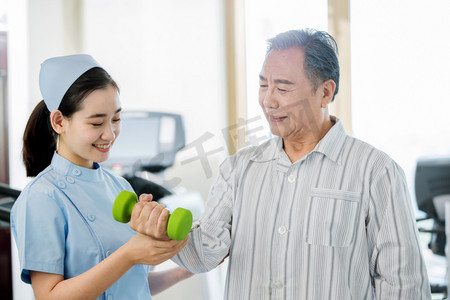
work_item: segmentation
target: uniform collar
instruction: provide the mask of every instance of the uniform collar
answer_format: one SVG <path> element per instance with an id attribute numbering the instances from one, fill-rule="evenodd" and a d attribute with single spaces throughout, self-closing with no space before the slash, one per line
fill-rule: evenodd
<path id="1" fill-rule="evenodd" d="M 85 181 L 89 181 L 96 182 L 101 181 L 103 178 L 100 165 L 94 162 L 95 169 L 90 169 L 78 166 L 74 164 L 65 158 L 61 156 L 55 152 L 52 159 L 51 163 L 51 167 L 58 173 L 64 176 L 75 177 Z"/>
<path id="2" fill-rule="evenodd" d="M 331 160 L 339 164 L 341 160 L 340 158 L 347 134 L 344 128 L 341 120 L 334 116 L 331 116 L 331 119 L 334 124 L 330 130 L 327 133 L 319 142 L 311 153 L 316 152 L 322 153 Z M 277 136 L 258 147 L 251 159 L 252 160 L 258 162 L 263 162 L 278 159 L 281 161 L 289 161 L 288 157 L 283 149 L 283 138 Z"/>

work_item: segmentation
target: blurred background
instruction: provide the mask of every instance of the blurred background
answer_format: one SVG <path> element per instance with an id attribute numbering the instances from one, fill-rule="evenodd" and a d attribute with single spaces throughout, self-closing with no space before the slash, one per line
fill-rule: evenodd
<path id="1" fill-rule="evenodd" d="M 450 80 L 450 2 L 445 0 L 352 0 L 164 0 L 0 0 L 0 182 L 20 190 L 28 183 L 21 159 L 22 134 L 30 112 L 41 99 L 38 84 L 39 64 L 48 57 L 79 53 L 90 53 L 106 68 L 120 86 L 122 109 L 173 113 L 182 115 L 186 132 L 186 147 L 178 152 L 174 165 L 166 170 L 164 176 L 178 179 L 177 184 L 189 190 L 196 190 L 205 199 L 222 160 L 229 154 L 248 145 L 259 143 L 271 136 L 258 104 L 258 76 L 265 54 L 266 40 L 283 31 L 308 27 L 330 32 L 336 39 L 340 48 L 341 78 L 340 92 L 331 108 L 332 113 L 342 119 L 348 132 L 388 153 L 405 170 L 412 199 L 415 206 L 414 178 L 417 160 L 422 157 L 450 157 L 449 97 L 447 93 Z M 195 276 L 153 299 L 189 299 L 205 299 L 203 277 Z M 428 248 L 429 234 L 421 234 L 430 274 L 436 282 L 445 279 L 445 259 L 433 255 Z M 33 299 L 29 288 L 13 278 L 18 271 L 13 259 L 12 289 L 15 299 Z M 217 285 L 209 299 L 221 299 L 226 267 L 225 262 L 215 276 Z M 0 244 L 10 237 L 5 224 Z M 8 280 L 9 274 L 2 268 L 2 275 Z M 424 214 L 416 209 L 417 218 Z M 423 226 L 433 226 L 425 222 Z"/>

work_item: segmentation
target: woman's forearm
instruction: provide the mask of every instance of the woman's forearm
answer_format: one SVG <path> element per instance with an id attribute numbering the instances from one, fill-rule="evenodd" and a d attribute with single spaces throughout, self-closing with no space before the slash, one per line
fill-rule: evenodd
<path id="1" fill-rule="evenodd" d="M 133 263 L 128 257 L 127 252 L 124 245 L 108 257 L 92 268 L 85 272 L 75 277 L 66 280 L 60 275 L 31 271 L 31 279 L 36 300 L 44 299 L 48 300 L 57 299 L 97 299 L 103 293 L 132 267 Z"/>
<path id="2" fill-rule="evenodd" d="M 122 276 L 132 267 L 137 264 L 156 265 L 163 262 L 172 257 L 183 248 L 188 240 L 180 241 L 173 240 L 165 241 L 157 240 L 147 236 L 138 233 L 125 244 L 101 262 L 82 274 L 66 280 L 60 275 L 38 272 L 32 272 L 31 277 L 33 289 L 37 300 L 42 299 L 96 299 Z"/>

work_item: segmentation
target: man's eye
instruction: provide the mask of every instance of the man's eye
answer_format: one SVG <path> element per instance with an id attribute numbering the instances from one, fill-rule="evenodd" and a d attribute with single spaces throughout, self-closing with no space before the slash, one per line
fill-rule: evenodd
<path id="1" fill-rule="evenodd" d="M 91 123 L 91 125 L 95 127 L 99 127 L 102 126 L 102 123 Z"/>
<path id="2" fill-rule="evenodd" d="M 119 118 L 117 119 L 113 119 L 113 122 L 120 122 L 122 120 Z"/>
<path id="3" fill-rule="evenodd" d="M 287 92 L 287 90 L 279 88 L 277 89 L 281 92 Z"/>
<path id="4" fill-rule="evenodd" d="M 267 85 L 260 84 L 260 88 L 267 88 Z"/>

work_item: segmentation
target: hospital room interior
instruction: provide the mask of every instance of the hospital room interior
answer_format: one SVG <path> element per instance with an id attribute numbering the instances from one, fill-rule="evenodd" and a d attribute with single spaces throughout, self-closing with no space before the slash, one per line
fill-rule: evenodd
<path id="1" fill-rule="evenodd" d="M 273 137 L 258 101 L 259 74 L 266 55 L 267 39 L 290 29 L 313 28 L 328 32 L 337 40 L 341 72 L 339 92 L 330 107 L 330 113 L 342 120 L 347 133 L 376 147 L 394 159 L 404 171 L 419 231 L 419 237 L 434 299 L 447 299 L 450 260 L 445 247 L 450 227 L 444 220 L 450 217 L 450 131 L 449 121 L 450 102 L 446 95 L 450 80 L 450 3 L 445 0 L 422 1 L 376 0 L 363 1 L 341 0 L 110 0 L 0 0 L 0 295 L 0 299 L 34 300 L 32 286 L 21 282 L 18 252 L 10 230 L 10 210 L 20 192 L 29 182 L 22 160 L 22 136 L 30 113 L 42 98 L 38 83 L 41 62 L 50 57 L 74 54 L 90 54 L 101 63 L 119 85 L 122 110 L 122 132 L 103 167 L 129 180 L 137 191 L 152 185 L 162 203 L 172 205 L 174 200 L 183 202 L 192 210 L 194 222 L 200 217 L 222 160 L 244 148 L 260 144 Z M 228 258 L 216 268 L 208 273 L 197 274 L 152 297 L 157 300 L 174 299 L 223 300 Z M 169 269 L 177 265 L 169 260 L 152 268 L 157 271 Z"/>

